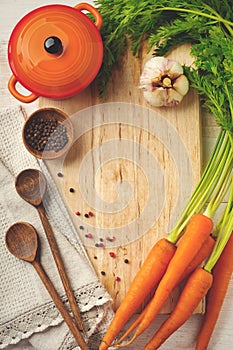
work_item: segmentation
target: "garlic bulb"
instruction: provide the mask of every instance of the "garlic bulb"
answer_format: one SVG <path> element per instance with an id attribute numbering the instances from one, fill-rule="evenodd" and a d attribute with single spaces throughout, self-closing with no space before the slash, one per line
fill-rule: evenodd
<path id="1" fill-rule="evenodd" d="M 163 57 L 154 57 L 147 61 L 143 71 L 140 78 L 140 87 L 143 91 L 143 94 L 146 100 L 152 105 L 158 107 L 164 106 L 171 107 L 176 105 L 180 103 L 183 98 L 187 93 L 189 88 L 189 84 L 188 80 L 183 73 L 183 69 L 181 65 L 177 62 L 171 59 Z"/>

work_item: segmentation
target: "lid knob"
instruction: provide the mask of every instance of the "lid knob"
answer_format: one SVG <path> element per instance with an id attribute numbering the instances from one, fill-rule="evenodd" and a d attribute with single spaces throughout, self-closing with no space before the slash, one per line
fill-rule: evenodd
<path id="1" fill-rule="evenodd" d="M 50 36 L 52 37 L 48 37 L 44 42 L 44 47 L 47 52 L 51 54 L 58 55 L 62 53 L 63 49 L 62 43 L 60 39 L 59 38 L 55 36 Z"/>

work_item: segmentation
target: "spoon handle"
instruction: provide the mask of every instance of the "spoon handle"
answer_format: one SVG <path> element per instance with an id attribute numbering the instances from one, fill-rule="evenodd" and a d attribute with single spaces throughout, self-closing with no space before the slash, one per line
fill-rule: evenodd
<path id="1" fill-rule="evenodd" d="M 65 307 L 51 281 L 44 270 L 41 264 L 36 260 L 35 259 L 32 263 L 32 264 L 37 272 L 55 304 L 69 328 L 74 337 L 81 349 L 82 350 L 89 350 L 89 349 L 83 338 L 83 337 L 79 330 L 74 323 L 69 313 Z"/>
<path id="2" fill-rule="evenodd" d="M 69 301 L 72 312 L 76 323 L 79 329 L 80 330 L 84 330 L 82 319 L 80 314 L 79 309 L 74 296 L 73 291 L 71 286 L 67 275 L 65 269 L 59 250 L 56 240 L 49 222 L 46 215 L 45 210 L 42 204 L 41 205 L 37 207 L 38 212 L 43 226 L 47 237 L 48 242 L 56 264 L 59 274 L 65 290 L 67 297 Z"/>

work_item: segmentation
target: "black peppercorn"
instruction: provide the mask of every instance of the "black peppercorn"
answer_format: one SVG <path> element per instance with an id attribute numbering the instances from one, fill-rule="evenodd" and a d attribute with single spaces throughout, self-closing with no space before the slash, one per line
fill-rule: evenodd
<path id="1" fill-rule="evenodd" d="M 53 115 L 51 114 L 48 119 L 38 118 L 32 118 L 28 123 L 25 128 L 24 133 L 25 139 L 30 147 L 37 151 L 41 152 L 45 151 L 53 151 L 57 152 L 64 148 L 68 141 L 68 137 L 66 127 L 55 120 Z"/>

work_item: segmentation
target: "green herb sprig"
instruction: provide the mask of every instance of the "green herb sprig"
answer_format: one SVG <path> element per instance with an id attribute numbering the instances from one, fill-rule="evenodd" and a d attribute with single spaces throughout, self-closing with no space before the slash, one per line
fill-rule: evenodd
<path id="1" fill-rule="evenodd" d="M 224 27 L 224 32 L 232 35 L 233 31 L 232 14 L 232 7 L 229 0 L 207 0 L 204 2 L 200 0 L 179 1 L 177 0 L 115 0 L 96 0 L 95 3 L 99 10 L 103 18 L 103 24 L 101 30 L 105 51 L 103 64 L 97 79 L 99 86 L 100 94 L 103 95 L 112 73 L 113 68 L 118 65 L 129 44 L 135 56 L 139 55 L 141 44 L 143 40 L 148 40 L 151 46 L 158 45 L 160 54 L 163 55 L 173 47 L 186 42 L 197 43 L 201 41 L 204 37 L 208 36 L 208 30 L 216 26 Z"/>

